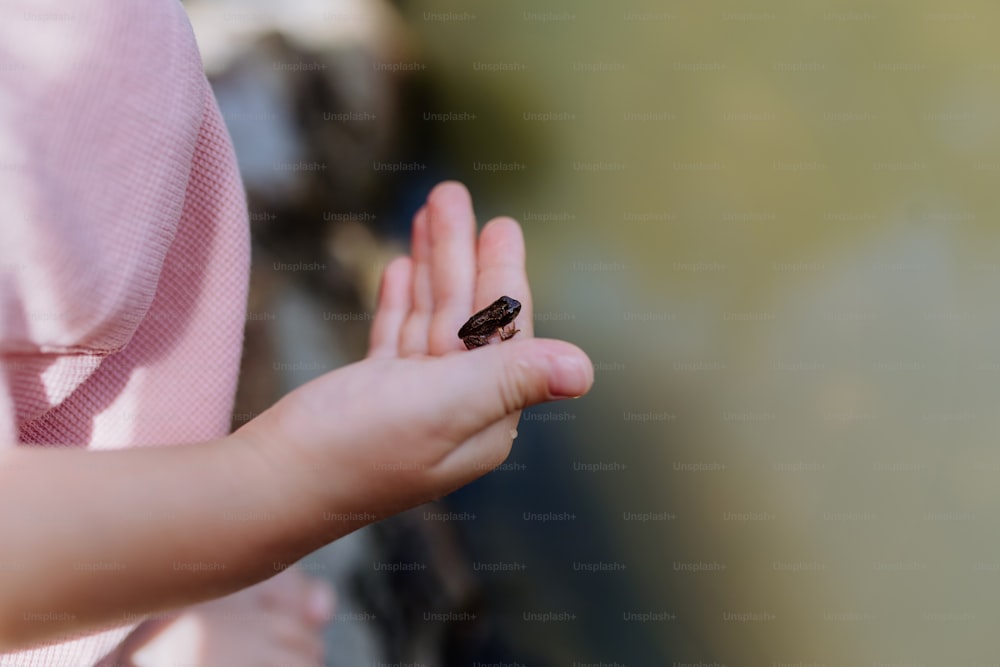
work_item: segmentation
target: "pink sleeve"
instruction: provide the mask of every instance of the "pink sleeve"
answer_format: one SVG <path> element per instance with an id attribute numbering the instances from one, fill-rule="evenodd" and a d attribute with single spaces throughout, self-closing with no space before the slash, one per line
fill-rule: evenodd
<path id="1" fill-rule="evenodd" d="M 51 445 L 104 449 L 202 441 L 228 432 L 242 343 L 249 259 L 245 201 L 231 144 L 203 71 L 190 25 L 176 0 L 135 3 L 107 0 L 53 2 L 0 0 L 0 301 L 0 446 Z M 132 627 L 128 626 L 28 652 L 0 656 L 0 665 L 93 665 L 116 646 Z"/>

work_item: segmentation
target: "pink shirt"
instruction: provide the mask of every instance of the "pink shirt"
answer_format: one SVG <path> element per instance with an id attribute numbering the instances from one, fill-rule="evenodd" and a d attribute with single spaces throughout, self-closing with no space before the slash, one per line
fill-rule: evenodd
<path id="1" fill-rule="evenodd" d="M 181 6 L 174 0 L 123 2 L 119 0 L 0 1 L 0 447 L 17 443 L 107 449 L 203 441 L 228 432 L 242 343 L 249 261 L 246 206 L 231 144 L 203 70 L 193 33 Z M 0 655 L 0 665 L 93 665 L 114 649 L 133 626 L 125 627 L 18 654 Z"/>

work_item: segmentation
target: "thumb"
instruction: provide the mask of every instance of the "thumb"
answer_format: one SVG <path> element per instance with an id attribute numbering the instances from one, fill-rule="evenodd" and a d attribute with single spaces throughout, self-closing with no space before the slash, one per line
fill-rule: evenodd
<path id="1" fill-rule="evenodd" d="M 581 396 L 589 391 L 594 379 L 592 362 L 580 348 L 564 341 L 549 339 L 526 339 L 485 346 L 437 359 L 435 371 L 443 380 L 439 385 L 446 395 L 436 397 L 440 405 L 464 408 L 451 416 L 452 424 L 460 429 L 465 436 L 526 407 L 548 401 Z"/>

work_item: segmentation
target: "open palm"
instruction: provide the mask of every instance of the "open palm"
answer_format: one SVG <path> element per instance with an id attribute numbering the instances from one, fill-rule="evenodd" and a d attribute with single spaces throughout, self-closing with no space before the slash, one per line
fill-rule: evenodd
<path id="1" fill-rule="evenodd" d="M 437 186 L 414 218 L 412 256 L 396 259 L 385 270 L 367 359 L 328 373 L 289 394 L 248 426 L 278 465 L 293 465 L 296 488 L 288 492 L 322 495 L 322 506 L 344 514 L 357 513 L 361 524 L 440 496 L 488 472 L 508 456 L 522 407 L 586 393 L 593 380 L 592 364 L 580 349 L 563 341 L 532 338 L 532 302 L 526 274 L 524 242 L 518 222 L 505 217 L 490 221 L 476 239 L 476 226 L 469 194 L 461 184 L 449 182 Z M 523 303 L 517 325 L 524 334 L 501 344 L 466 350 L 456 333 L 470 315 L 505 294 Z"/>

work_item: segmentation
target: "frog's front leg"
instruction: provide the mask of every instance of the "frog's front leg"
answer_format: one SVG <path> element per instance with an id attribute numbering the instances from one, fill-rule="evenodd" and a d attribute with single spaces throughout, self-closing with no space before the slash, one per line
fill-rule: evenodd
<path id="1" fill-rule="evenodd" d="M 514 327 L 517 326 L 513 323 L 509 326 L 514 329 L 508 333 L 506 328 L 502 328 L 499 330 L 499 334 L 502 341 L 510 339 L 521 330 Z"/>

